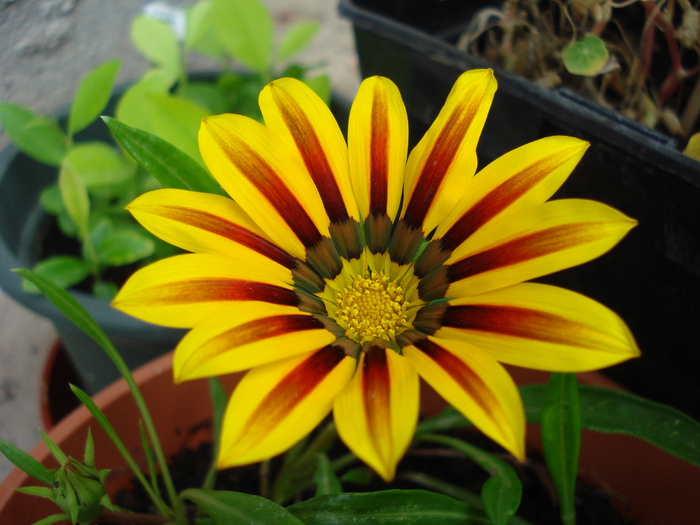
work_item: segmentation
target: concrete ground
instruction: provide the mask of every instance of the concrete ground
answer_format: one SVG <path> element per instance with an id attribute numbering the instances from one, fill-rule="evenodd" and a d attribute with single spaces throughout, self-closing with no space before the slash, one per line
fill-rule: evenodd
<path id="1" fill-rule="evenodd" d="M 138 78 L 148 65 L 134 49 L 129 40 L 130 21 L 139 14 L 145 2 L 136 0 L 0 0 L 0 101 L 9 100 L 26 105 L 39 112 L 53 112 L 68 104 L 76 87 L 76 81 L 85 71 L 110 58 L 122 58 L 122 66 L 118 82 L 127 82 Z M 53 327 L 49 322 L 20 306 L 0 290 L 0 437 L 28 450 L 38 441 L 41 423 L 39 414 L 40 376 L 47 354 L 56 337 Z M 332 0 L 263 0 L 272 12 L 280 30 L 294 21 L 317 20 L 322 23 L 322 29 L 311 46 L 300 58 L 303 63 L 311 65 L 325 63 L 335 90 L 341 96 L 352 99 L 359 83 L 359 78 L 350 24 L 338 18 L 336 2 Z M 12 466 L 3 456 L 0 460 L 0 480 L 5 477 Z M 213 67 L 206 60 L 198 60 L 191 65 L 195 68 Z M 7 138 L 0 133 L 0 149 L 7 143 Z M 187 5 L 195 2 L 178 0 L 170 4 Z"/>

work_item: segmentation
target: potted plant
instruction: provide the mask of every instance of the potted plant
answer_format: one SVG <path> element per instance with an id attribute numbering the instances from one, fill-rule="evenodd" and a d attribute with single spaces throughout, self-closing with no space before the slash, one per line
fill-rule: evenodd
<path id="1" fill-rule="evenodd" d="M 259 118 L 256 94 L 267 81 L 282 74 L 303 78 L 330 102 L 329 78 L 289 61 L 314 37 L 319 24 L 305 21 L 292 26 L 275 48 L 273 20 L 267 10 L 257 1 L 239 3 L 224 1 L 201 1 L 186 9 L 160 9 L 151 5 L 146 15 L 134 19 L 131 30 L 132 43 L 154 65 L 139 81 L 112 93 L 120 61 L 110 60 L 87 73 L 77 88 L 71 107 L 56 120 L 10 102 L 0 103 L 0 122 L 14 144 L 0 153 L 0 189 L 3 218 L 0 224 L 0 286 L 14 299 L 33 310 L 52 319 L 86 389 L 93 394 L 116 379 L 115 372 L 103 373 L 104 359 L 98 347 L 59 315 L 53 306 L 9 270 L 28 265 L 66 287 L 71 287 L 111 336 L 130 365 L 135 367 L 173 348 L 183 332 L 156 327 L 127 317 L 107 305 L 124 279 L 139 266 L 173 253 L 173 248 L 144 231 L 123 208 L 137 195 L 161 185 L 146 167 L 134 161 L 131 155 L 114 144 L 108 128 L 96 118 L 105 111 L 118 116 L 122 122 L 169 141 L 191 158 L 191 169 L 203 169 L 196 144 L 197 125 L 203 116 L 232 110 Z M 206 75 L 190 75 L 183 67 L 192 51 L 218 59 L 223 71 Z M 243 28 L 257 28 L 244 43 L 232 36 Z M 217 191 L 216 182 L 203 176 L 201 190 Z"/>
<path id="2" fill-rule="evenodd" d="M 629 324 L 647 358 L 615 366 L 605 372 L 636 393 L 679 407 L 697 417 L 700 397 L 692 371 L 699 364 L 697 355 L 690 348 L 698 336 L 695 320 L 700 313 L 697 223 L 700 193 L 700 170 L 697 161 L 683 154 L 673 139 L 573 93 L 569 88 L 546 89 L 456 45 L 460 34 L 473 34 L 478 22 L 494 25 L 503 20 L 503 2 L 396 2 L 389 0 L 341 0 L 340 12 L 353 21 L 362 76 L 385 75 L 395 80 L 404 94 L 412 126 L 423 130 L 440 108 L 434 102 L 448 92 L 455 78 L 466 69 L 493 67 L 500 86 L 479 146 L 480 159 L 486 163 L 519 144 L 558 132 L 588 140 L 592 145 L 575 173 L 557 194 L 563 197 L 576 196 L 604 200 L 639 220 L 639 225 L 616 251 L 588 266 L 567 270 L 548 280 L 585 293 L 613 307 Z M 670 5 L 678 7 L 672 23 L 681 27 L 680 5 L 688 2 L 670 2 L 657 9 L 644 30 L 665 51 Z M 555 25 L 561 21 L 550 11 L 562 2 L 506 2 L 506 7 L 516 10 L 539 6 Z M 652 2 L 634 2 L 629 9 L 639 11 L 632 21 L 649 19 Z M 654 63 L 666 76 L 669 70 L 662 56 L 654 56 Z M 609 9 L 611 2 L 573 3 L 578 4 Z M 660 13 L 667 18 L 660 30 L 655 18 Z M 648 300 L 659 308 L 648 308 Z M 577 33 L 575 41 L 586 35 Z M 562 26 L 571 27 L 564 19 Z"/>
<path id="3" fill-rule="evenodd" d="M 543 455 L 557 496 L 562 523 L 576 523 L 574 486 L 579 460 L 582 428 L 634 434 L 696 465 L 699 423 L 679 411 L 620 392 L 577 385 L 576 374 L 640 356 L 626 323 L 606 307 L 574 292 L 549 285 L 522 281 L 597 257 L 617 244 L 637 222 L 602 203 L 578 199 L 548 200 L 582 158 L 587 145 L 579 139 L 559 136 L 542 139 L 509 152 L 476 174 L 475 147 L 497 84 L 490 69 L 461 74 L 437 119 L 406 161 L 408 134 L 406 112 L 395 84 L 379 76 L 364 81 L 350 111 L 347 146 L 331 112 L 309 88 L 294 78 L 281 79 L 266 86 L 260 97 L 265 126 L 239 114 L 205 118 L 200 131 L 202 156 L 220 183 L 237 199 L 168 187 L 140 196 L 128 207 L 143 226 L 190 253 L 158 261 L 134 274 L 115 297 L 114 306 L 138 317 L 164 324 L 185 323 L 192 328 L 175 350 L 172 373 L 176 382 L 247 370 L 224 409 L 225 394 L 216 398 L 216 466 L 221 469 L 261 462 L 262 471 L 281 465 L 269 499 L 210 488 L 176 491 L 150 412 L 125 363 L 87 311 L 52 281 L 29 270 L 19 270 L 108 353 L 128 383 L 142 417 L 147 478 L 137 464 L 134 470 L 162 516 L 109 516 L 123 521 L 186 522 L 185 500 L 199 506 L 191 519 L 199 523 L 373 521 L 379 512 L 389 523 L 515 521 L 523 490 L 515 469 L 526 464 L 525 422 L 541 423 Z M 46 519 L 45 524 L 66 516 L 83 523 L 110 511 L 89 440 L 82 466 L 48 442 L 63 466 L 50 472 L 4 441 L 0 446 L 19 465 L 55 487 L 23 490 L 58 503 L 64 514 Z M 489 474 L 478 498 L 463 490 L 462 481 L 412 474 L 428 491 L 383 490 L 344 494 L 339 475 L 355 481 L 370 469 L 387 484 L 397 476 L 399 462 L 414 442 L 447 447 L 436 453 L 469 458 Z M 105 119 L 126 149 L 140 148 L 172 169 L 173 179 L 196 183 L 202 172 L 189 171 L 180 151 L 114 119 Z M 519 391 L 500 362 L 553 372 L 548 384 Z M 455 408 L 419 422 L 419 376 Z M 468 424 L 465 417 L 504 451 L 491 454 L 457 436 L 437 433 Z M 74 389 L 114 441 L 116 434 L 86 393 Z M 333 410 L 333 421 L 310 440 L 305 438 Z M 349 451 L 330 449 L 336 432 Z M 307 498 L 299 491 L 316 483 L 316 496 Z M 267 461 L 284 452 L 281 462 Z M 154 487 L 165 486 L 165 498 Z"/>

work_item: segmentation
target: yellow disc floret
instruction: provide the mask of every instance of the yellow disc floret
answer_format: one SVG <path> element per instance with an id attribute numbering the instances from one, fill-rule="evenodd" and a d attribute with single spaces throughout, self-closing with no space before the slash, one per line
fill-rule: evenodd
<path id="1" fill-rule="evenodd" d="M 336 294 L 337 320 L 346 330 L 349 337 L 359 342 L 376 339 L 388 341 L 394 338 L 397 332 L 402 330 L 407 320 L 406 303 L 403 288 L 390 280 L 382 272 L 368 277 L 356 276 L 351 285 L 346 287 L 340 292 Z"/>
<path id="2" fill-rule="evenodd" d="M 395 343 L 397 334 L 412 328 L 416 312 L 423 303 L 418 297 L 417 288 L 419 280 L 413 273 L 412 268 L 406 265 L 401 266 L 391 260 L 388 254 L 373 254 L 366 250 L 359 258 L 350 260 L 343 259 L 343 270 L 332 280 L 326 280 L 326 286 L 322 293 L 317 294 L 325 303 L 328 317 L 334 321 L 345 336 L 361 344 L 374 341 L 390 343 Z"/>

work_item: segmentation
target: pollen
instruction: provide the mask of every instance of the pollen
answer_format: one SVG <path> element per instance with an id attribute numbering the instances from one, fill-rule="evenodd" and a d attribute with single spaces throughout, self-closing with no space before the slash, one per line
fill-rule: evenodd
<path id="1" fill-rule="evenodd" d="M 339 323 L 346 331 L 347 336 L 359 342 L 374 340 L 390 341 L 407 326 L 408 317 L 407 312 L 407 303 L 404 289 L 396 283 L 389 280 L 384 273 L 374 273 L 370 276 L 355 276 L 351 284 L 335 295 L 335 301 L 337 308 L 336 318 Z"/>

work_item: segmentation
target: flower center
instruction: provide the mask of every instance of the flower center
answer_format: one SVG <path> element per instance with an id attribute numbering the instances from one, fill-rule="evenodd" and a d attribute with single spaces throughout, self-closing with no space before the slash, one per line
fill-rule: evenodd
<path id="1" fill-rule="evenodd" d="M 335 295 L 335 300 L 337 308 L 336 319 L 346 330 L 346 335 L 359 342 L 377 339 L 388 341 L 393 339 L 397 333 L 404 329 L 407 321 L 406 302 L 403 287 L 391 281 L 382 273 L 374 273 L 369 277 L 355 276 L 351 284 Z"/>

